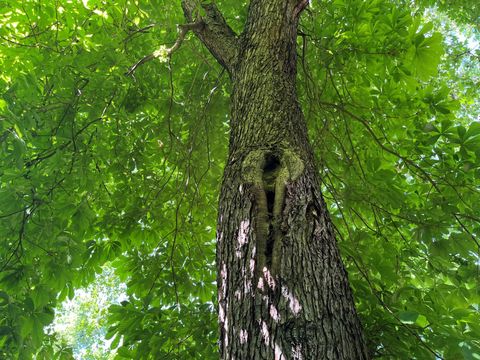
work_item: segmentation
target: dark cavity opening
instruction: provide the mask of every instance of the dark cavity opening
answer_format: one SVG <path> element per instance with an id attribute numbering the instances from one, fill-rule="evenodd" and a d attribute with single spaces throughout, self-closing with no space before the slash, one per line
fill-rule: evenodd
<path id="1" fill-rule="evenodd" d="M 278 158 L 275 154 L 269 153 L 270 154 L 266 154 L 265 159 L 264 174 L 268 172 L 271 172 L 277 170 L 280 165 L 280 162 Z"/>
<path id="2" fill-rule="evenodd" d="M 267 202 L 268 222 L 268 234 L 265 251 L 267 266 L 270 266 L 272 261 L 272 256 L 274 245 L 274 217 L 275 191 L 275 185 L 277 177 L 281 167 L 279 158 L 274 154 L 270 153 L 265 155 L 265 164 L 263 170 L 263 184 Z"/>
<path id="3" fill-rule="evenodd" d="M 273 212 L 275 197 L 275 191 L 266 191 L 267 202 L 268 220 L 269 224 L 268 225 L 268 233 L 265 251 L 267 266 L 271 265 L 272 256 L 274 244 L 274 225 L 273 227 L 274 217 Z"/>
<path id="4" fill-rule="evenodd" d="M 271 153 L 265 154 L 265 164 L 263 170 L 263 184 L 265 193 L 267 200 L 267 210 L 270 218 L 272 216 L 274 207 L 275 197 L 275 185 L 277 176 L 280 169 L 280 162 L 277 156 Z"/>

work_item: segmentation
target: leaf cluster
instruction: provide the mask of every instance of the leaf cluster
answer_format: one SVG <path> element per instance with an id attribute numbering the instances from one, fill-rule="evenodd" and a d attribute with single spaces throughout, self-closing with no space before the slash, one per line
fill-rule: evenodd
<path id="1" fill-rule="evenodd" d="M 6 0 L 0 4 L 0 235 L 0 358 L 72 359 L 72 351 L 56 334 L 43 331 L 53 320 L 54 307 L 93 281 L 108 261 L 127 288 L 127 301 L 111 306 L 103 329 L 118 359 L 181 358 L 216 359 L 215 230 L 218 191 L 228 145 L 228 78 L 198 41 L 189 35 L 170 61 L 145 63 L 128 78 L 123 73 L 146 54 L 176 42 L 176 25 L 184 22 L 179 4 L 157 0 L 147 2 L 123 1 L 43 2 Z M 480 127 L 478 121 L 478 54 L 460 34 L 479 40 L 477 29 L 464 25 L 468 16 L 456 17 L 442 5 L 426 14 L 422 8 L 431 2 L 333 0 L 313 3 L 302 19 L 298 40 L 299 93 L 323 180 L 323 186 L 372 356 L 385 359 L 472 359 L 480 357 L 479 228 Z M 231 27 L 241 32 L 248 4 L 243 2 L 217 1 Z M 465 1 L 462 10 L 475 9 Z"/>

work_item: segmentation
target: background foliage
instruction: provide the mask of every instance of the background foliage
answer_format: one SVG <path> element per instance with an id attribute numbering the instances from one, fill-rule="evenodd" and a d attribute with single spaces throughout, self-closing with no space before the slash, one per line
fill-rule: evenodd
<path id="1" fill-rule="evenodd" d="M 55 333 L 43 329 L 53 321 L 53 308 L 93 281 L 107 262 L 127 288 L 128 300 L 110 307 L 105 323 L 106 335 L 119 359 L 216 359 L 215 268 L 215 227 L 217 195 L 228 145 L 228 77 L 191 34 L 170 60 L 145 63 L 127 78 L 126 70 L 144 56 L 176 40 L 176 24 L 184 23 L 179 2 L 158 0 L 12 1 L 0 1 L 0 234 L 0 359 L 72 359 L 72 352 Z M 372 354 L 382 359 L 480 359 L 479 180 L 480 175 L 479 60 L 479 9 L 475 2 L 359 0 L 337 0 L 325 2 L 314 1 L 303 16 L 298 39 L 300 95 L 323 180 L 324 190 Z M 216 1 L 232 27 L 240 33 L 246 14 L 246 2 Z"/>

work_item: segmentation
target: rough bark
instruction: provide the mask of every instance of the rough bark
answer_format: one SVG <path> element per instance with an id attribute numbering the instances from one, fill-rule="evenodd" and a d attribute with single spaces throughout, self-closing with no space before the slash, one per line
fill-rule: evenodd
<path id="1" fill-rule="evenodd" d="M 220 336 L 220 353 L 222 359 L 362 359 L 368 358 L 346 273 L 337 248 L 332 227 L 320 189 L 318 174 L 308 140 L 305 120 L 297 100 L 295 84 L 296 74 L 296 36 L 298 16 L 307 2 L 296 0 L 251 0 L 245 32 L 229 42 L 232 49 L 225 51 L 223 41 L 218 48 L 203 28 L 198 35 L 221 63 L 228 68 L 233 84 L 231 130 L 228 161 L 226 165 L 220 198 L 217 234 L 218 293 Z M 217 33 L 229 33 L 222 17 L 216 25 Z M 187 19 L 191 21 L 191 12 L 186 11 Z"/>

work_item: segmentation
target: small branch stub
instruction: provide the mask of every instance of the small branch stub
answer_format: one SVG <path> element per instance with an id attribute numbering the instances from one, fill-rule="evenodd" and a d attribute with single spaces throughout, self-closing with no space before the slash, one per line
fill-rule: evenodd
<path id="1" fill-rule="evenodd" d="M 297 4 L 294 9 L 294 17 L 297 18 L 304 9 L 308 6 L 309 2 L 309 0 L 299 0 Z"/>

